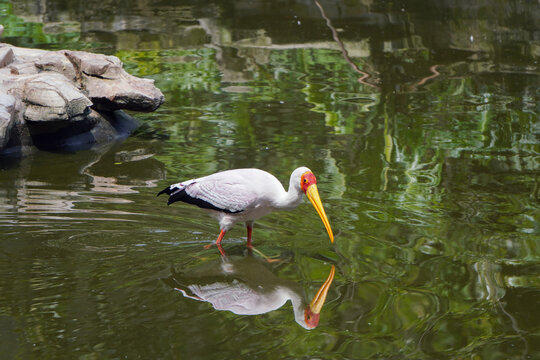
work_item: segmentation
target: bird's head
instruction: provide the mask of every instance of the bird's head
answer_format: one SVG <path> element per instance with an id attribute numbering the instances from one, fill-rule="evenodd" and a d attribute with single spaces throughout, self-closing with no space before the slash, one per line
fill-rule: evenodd
<path id="1" fill-rule="evenodd" d="M 316 328 L 318 325 L 320 317 L 320 313 L 314 313 L 312 309 L 309 307 L 307 307 L 304 312 L 304 319 L 306 327 L 306 328 L 311 329 Z"/>
<path id="2" fill-rule="evenodd" d="M 335 267 L 336 266 L 332 265 L 329 276 L 318 291 L 309 305 L 304 311 L 304 317 L 305 327 L 308 329 L 312 329 L 318 326 L 321 311 L 326 299 L 327 294 L 334 277 L 335 271 Z"/>
<path id="3" fill-rule="evenodd" d="M 295 170 L 293 174 L 299 181 L 298 185 L 308 198 L 321 218 L 330 238 L 331 242 L 334 243 L 334 236 L 324 209 L 321 201 L 316 183 L 317 183 L 316 177 L 311 170 L 305 167 L 302 167 Z"/>

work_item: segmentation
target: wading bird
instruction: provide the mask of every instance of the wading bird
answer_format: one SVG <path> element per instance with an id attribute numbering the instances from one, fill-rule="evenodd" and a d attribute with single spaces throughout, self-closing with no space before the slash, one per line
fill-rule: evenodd
<path id="1" fill-rule="evenodd" d="M 288 191 L 286 191 L 278 179 L 268 172 L 257 169 L 241 169 L 229 170 L 198 178 L 170 185 L 158 193 L 158 197 L 162 193 L 169 195 L 168 205 L 180 201 L 196 205 L 206 210 L 219 221 L 220 233 L 216 241 L 218 248 L 222 254 L 221 242 L 225 234 L 236 222 L 245 222 L 247 229 L 247 247 L 252 248 L 252 229 L 254 221 L 275 210 L 288 210 L 296 207 L 302 202 L 302 194 L 306 195 L 313 205 L 321 218 L 332 243 L 334 239 L 331 228 L 320 199 L 315 177 L 311 170 L 306 167 L 301 167 L 294 170 L 291 174 Z"/>
<path id="2" fill-rule="evenodd" d="M 335 274 L 335 267 L 332 265 L 328 276 L 311 301 L 307 300 L 301 285 L 292 281 L 279 278 L 270 271 L 266 263 L 253 256 L 241 257 L 223 257 L 221 263 L 213 262 L 208 262 L 191 269 L 185 269 L 178 273 L 173 270 L 171 276 L 162 280 L 174 289 L 180 292 L 187 298 L 204 302 L 210 303 L 215 310 L 232 312 L 238 315 L 259 315 L 279 309 L 290 300 L 292 304 L 295 320 L 298 324 L 307 329 L 312 329 L 318 326 L 320 315 Z"/>

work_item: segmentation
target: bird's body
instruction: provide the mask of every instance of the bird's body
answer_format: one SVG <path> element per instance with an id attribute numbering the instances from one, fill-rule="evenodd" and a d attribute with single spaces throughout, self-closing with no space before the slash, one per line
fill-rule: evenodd
<path id="1" fill-rule="evenodd" d="M 248 246 L 251 246 L 251 234 L 253 222 L 275 210 L 288 210 L 294 208 L 300 204 L 304 193 L 309 197 L 323 221 L 333 242 L 333 236 L 321 203 L 316 185 L 316 180 L 312 172 L 307 167 L 302 167 L 295 170 L 291 175 L 288 192 L 286 191 L 278 179 L 268 172 L 257 169 L 237 169 L 220 172 L 203 177 L 189 180 L 170 185 L 157 194 L 165 193 L 169 195 L 168 204 L 180 201 L 196 205 L 204 209 L 218 220 L 221 232 L 215 244 L 219 245 L 224 235 L 236 222 L 245 222 L 248 230 Z"/>

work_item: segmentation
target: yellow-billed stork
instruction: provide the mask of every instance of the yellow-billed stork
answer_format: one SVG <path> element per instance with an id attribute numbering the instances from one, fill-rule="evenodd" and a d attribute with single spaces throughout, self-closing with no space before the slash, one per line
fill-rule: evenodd
<path id="1" fill-rule="evenodd" d="M 296 207 L 302 202 L 302 194 L 306 195 L 313 205 L 321 218 L 332 243 L 334 241 L 333 234 L 319 195 L 316 178 L 310 169 L 306 167 L 299 167 L 293 171 L 290 178 L 288 191 L 286 191 L 278 179 L 268 172 L 258 169 L 252 168 L 228 170 L 170 185 L 156 195 L 169 194 L 168 205 L 177 201 L 181 201 L 199 206 L 207 211 L 214 217 L 218 219 L 221 231 L 216 241 L 218 248 L 222 253 L 221 242 L 225 234 L 236 222 L 245 222 L 247 229 L 247 247 L 252 248 L 252 229 L 254 221 L 275 210 L 288 210 Z"/>

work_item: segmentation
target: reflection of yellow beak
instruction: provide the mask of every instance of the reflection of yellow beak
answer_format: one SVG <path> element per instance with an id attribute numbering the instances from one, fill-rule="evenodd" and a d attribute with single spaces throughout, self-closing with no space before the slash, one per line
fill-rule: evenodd
<path id="1" fill-rule="evenodd" d="M 319 194 L 317 186 L 314 184 L 308 187 L 306 191 L 306 195 L 313 205 L 321 218 L 328 233 L 331 241 L 333 244 L 334 240 L 333 233 L 323 207 Z"/>
<path id="2" fill-rule="evenodd" d="M 333 264 L 329 275 L 327 279 L 318 291 L 314 297 L 310 304 L 311 311 L 315 314 L 319 314 L 323 306 L 326 299 L 327 294 L 334 277 L 335 271 L 335 267 Z"/>

